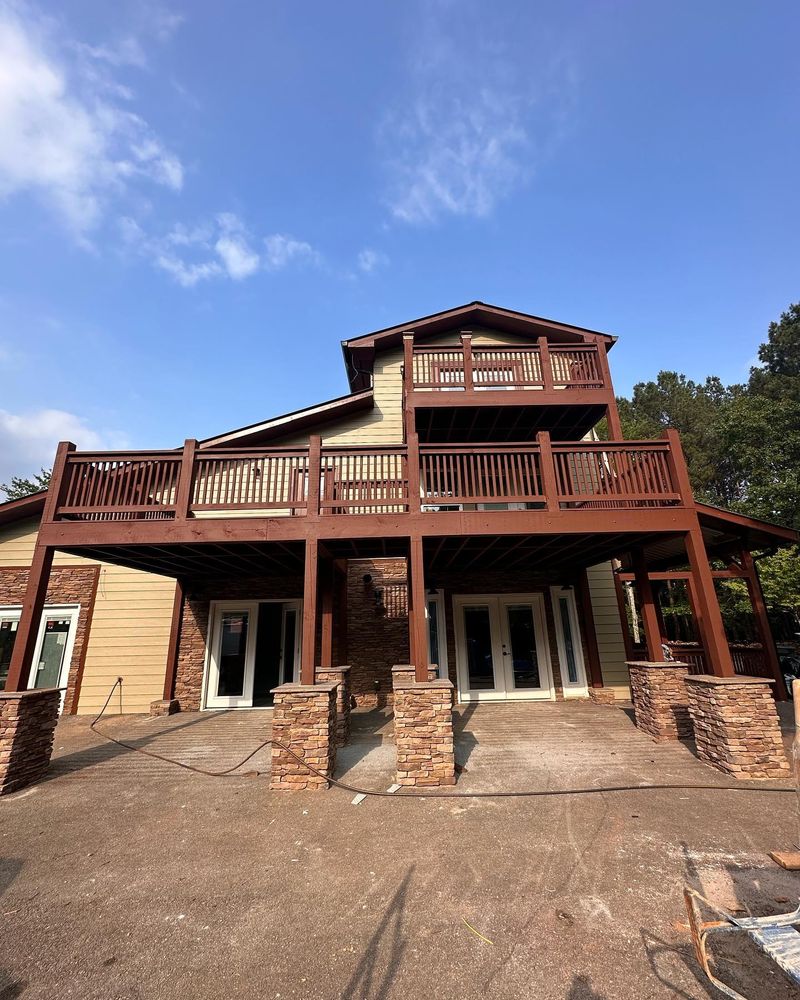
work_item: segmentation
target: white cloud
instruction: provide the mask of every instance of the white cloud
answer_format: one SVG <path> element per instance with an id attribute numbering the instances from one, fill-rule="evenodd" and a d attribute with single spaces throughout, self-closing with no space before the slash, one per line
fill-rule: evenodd
<path id="1" fill-rule="evenodd" d="M 264 237 L 264 254 L 259 253 L 254 247 L 252 237 L 242 220 L 234 213 L 219 213 L 214 220 L 191 227 L 179 224 L 160 237 L 148 236 L 136 220 L 126 216 L 120 220 L 120 230 L 125 243 L 184 287 L 192 287 L 206 280 L 225 277 L 238 282 L 262 270 L 278 271 L 294 263 L 320 263 L 321 257 L 309 243 L 279 233 Z"/>
<path id="2" fill-rule="evenodd" d="M 272 234 L 264 239 L 266 250 L 266 267 L 271 270 L 280 270 L 292 263 L 320 263 L 320 256 L 309 243 L 294 238 L 284 234 Z"/>
<path id="3" fill-rule="evenodd" d="M 71 440 L 80 448 L 86 450 L 101 450 L 127 447 L 128 443 L 124 436 L 114 432 L 98 432 L 91 428 L 84 418 L 66 411 L 55 409 L 42 409 L 23 414 L 16 414 L 0 409 L 0 482 L 8 482 L 12 476 L 28 476 L 43 467 L 49 468 L 52 464 L 58 442 L 62 440 Z"/>
<path id="4" fill-rule="evenodd" d="M 575 89 L 572 62 L 532 47 L 527 51 L 516 49 L 514 39 L 492 40 L 493 28 L 478 5 L 433 3 L 426 7 L 419 38 L 415 39 L 407 90 L 399 104 L 382 122 L 379 137 L 384 148 L 390 187 L 388 202 L 393 217 L 407 223 L 430 223 L 444 216 L 486 217 L 496 204 L 530 179 L 538 162 L 560 132 Z"/>
<path id="5" fill-rule="evenodd" d="M 178 157 L 166 148 L 144 119 L 115 102 L 132 98 L 131 90 L 99 72 L 87 68 L 87 63 L 100 60 L 111 65 L 141 65 L 133 39 L 113 50 L 94 49 L 67 42 L 58 44 L 49 25 L 35 18 L 30 8 L 0 2 L 0 198 L 31 191 L 53 207 L 79 239 L 85 241 L 102 219 L 111 198 L 123 195 L 133 180 L 142 179 L 179 191 L 183 182 L 183 167 Z"/>
<path id="6" fill-rule="evenodd" d="M 357 259 L 357 263 L 360 270 L 366 274 L 372 274 L 378 269 L 388 264 L 388 257 L 381 252 L 370 248 L 364 248 L 359 253 Z"/>

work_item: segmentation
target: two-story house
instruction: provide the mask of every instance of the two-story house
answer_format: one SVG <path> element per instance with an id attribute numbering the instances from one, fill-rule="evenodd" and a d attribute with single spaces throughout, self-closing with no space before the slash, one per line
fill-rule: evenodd
<path id="1" fill-rule="evenodd" d="M 123 709 L 140 713 L 162 697 L 187 710 L 268 706 L 273 688 L 289 681 L 313 684 L 319 669 L 349 663 L 351 694 L 362 705 L 391 698 L 393 664 L 412 664 L 419 683 L 428 680 L 430 666 L 452 681 L 458 701 L 628 698 L 627 660 L 636 654 L 626 630 L 620 579 L 635 580 L 642 621 L 645 659 L 662 660 L 663 629 L 652 581 L 672 576 L 687 578 L 701 642 L 693 654 L 695 670 L 730 677 L 736 670 L 781 678 L 750 551 L 793 543 L 796 533 L 695 502 L 677 432 L 652 441 L 623 440 L 609 366 L 613 336 L 476 302 L 345 341 L 342 345 L 350 392 L 339 398 L 168 451 L 85 453 L 60 444 L 48 493 L 0 506 L 0 678 L 9 690 L 48 686 L 65 687 L 65 711 L 94 712 L 117 676 L 123 677 Z M 736 663 L 726 638 L 713 581 L 725 575 L 742 577 L 750 588 L 763 648 Z"/>

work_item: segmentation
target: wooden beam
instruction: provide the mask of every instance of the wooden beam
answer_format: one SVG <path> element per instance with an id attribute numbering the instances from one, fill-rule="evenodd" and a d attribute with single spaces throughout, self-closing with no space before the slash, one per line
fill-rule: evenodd
<path id="1" fill-rule="evenodd" d="M 190 514 L 193 490 L 193 479 L 195 455 L 198 445 L 197 439 L 186 439 L 183 448 L 175 504 L 175 516 L 176 520 L 186 521 Z"/>
<path id="2" fill-rule="evenodd" d="M 594 688 L 604 687 L 591 595 L 588 576 L 586 569 L 582 569 L 578 574 L 576 584 L 576 593 L 581 620 L 589 670 L 590 686 Z"/>
<path id="3" fill-rule="evenodd" d="M 665 658 L 662 648 L 662 639 L 655 607 L 655 603 L 643 551 L 639 549 L 633 553 L 633 561 L 636 585 L 642 613 L 648 660 L 652 662 L 663 662 Z"/>
<path id="4" fill-rule="evenodd" d="M 184 588 L 183 583 L 179 578 L 176 583 L 172 612 L 167 654 L 163 698 L 167 701 L 174 698 L 178 664 L 182 618 L 184 601 Z"/>
<path id="5" fill-rule="evenodd" d="M 775 681 L 775 688 L 776 696 L 782 700 L 786 700 L 788 696 L 781 666 L 767 612 L 766 604 L 756 564 L 749 550 L 742 550 L 741 557 L 742 568 L 746 575 L 746 582 L 756 625 L 766 659 Z"/>
<path id="6" fill-rule="evenodd" d="M 325 563 L 321 578 L 321 643 L 319 665 L 323 667 L 329 667 L 333 665 L 332 659 L 333 643 L 333 597 L 334 591 L 333 564 L 330 560 Z"/>
<path id="7" fill-rule="evenodd" d="M 313 684 L 315 680 L 315 668 L 317 609 L 318 571 L 318 543 L 315 537 L 306 539 L 304 576 L 301 672 L 301 683 L 306 684 Z"/>
<path id="8" fill-rule="evenodd" d="M 29 574 L 5 686 L 5 691 L 23 691 L 28 689 L 28 682 L 38 639 L 39 626 L 45 602 L 54 553 L 52 549 L 37 543 L 35 548 Z"/>
<path id="9" fill-rule="evenodd" d="M 695 587 L 698 610 L 698 622 L 710 672 L 718 676 L 736 676 L 727 639 L 701 530 L 698 522 L 697 526 L 685 535 L 686 550 Z"/>
<path id="10" fill-rule="evenodd" d="M 424 556 L 422 538 L 417 536 L 410 538 L 408 595 L 409 599 L 409 641 L 412 661 L 415 666 L 415 678 L 418 682 L 427 680 L 428 662 L 429 658 L 428 647 L 425 588 L 424 577 Z"/>

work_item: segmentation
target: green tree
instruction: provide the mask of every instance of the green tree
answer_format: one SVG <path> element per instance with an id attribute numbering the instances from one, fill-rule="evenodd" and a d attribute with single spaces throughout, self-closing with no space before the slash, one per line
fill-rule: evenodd
<path id="1" fill-rule="evenodd" d="M 39 473 L 35 473 L 32 477 L 28 478 L 13 476 L 8 484 L 0 484 L 0 492 L 4 493 L 8 501 L 17 500 L 38 492 L 48 489 L 52 471 L 42 468 Z"/>

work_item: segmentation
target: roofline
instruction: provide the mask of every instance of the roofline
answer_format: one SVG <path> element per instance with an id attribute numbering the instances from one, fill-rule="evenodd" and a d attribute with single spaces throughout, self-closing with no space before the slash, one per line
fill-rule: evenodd
<path id="1" fill-rule="evenodd" d="M 325 422 L 352 411 L 367 407 L 366 403 L 373 403 L 373 390 L 369 388 L 306 407 L 199 441 L 199 448 L 204 449 L 220 446 L 237 439 L 271 431 L 283 433 L 289 433 L 295 425 L 304 426 L 318 416 L 320 422 Z"/>
<path id="2" fill-rule="evenodd" d="M 699 514 L 719 518 L 739 527 L 759 531 L 776 536 L 776 540 L 789 544 L 800 544 L 800 532 L 794 529 L 783 526 L 761 519 L 730 511 L 724 508 L 697 501 L 696 506 Z"/>
<path id="3" fill-rule="evenodd" d="M 565 323 L 480 301 L 476 300 L 468 303 L 402 323 L 360 335 L 342 341 L 343 347 L 359 346 L 359 342 L 372 338 L 382 337 L 411 330 L 425 324 L 440 320 L 451 315 L 455 316 L 474 307 L 502 316 L 512 317 L 521 320 L 543 324 L 562 331 L 588 334 L 604 338 L 613 344 L 619 339 L 614 335 L 592 329 Z"/>
<path id="4" fill-rule="evenodd" d="M 43 490 L 15 500 L 0 503 L 0 525 L 11 523 L 42 513 L 48 491 Z"/>

